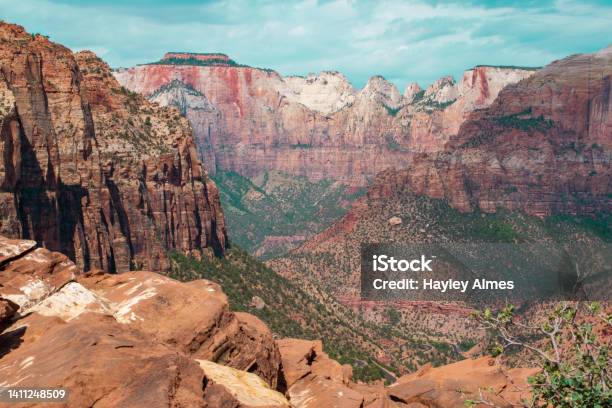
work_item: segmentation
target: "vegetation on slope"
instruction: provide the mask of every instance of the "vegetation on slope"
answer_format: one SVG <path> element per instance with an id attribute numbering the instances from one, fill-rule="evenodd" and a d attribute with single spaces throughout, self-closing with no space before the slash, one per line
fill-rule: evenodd
<path id="1" fill-rule="evenodd" d="M 252 180 L 233 172 L 225 171 L 218 171 L 213 178 L 219 188 L 222 203 L 229 231 L 235 243 L 261 259 L 268 259 L 282 254 L 298 245 L 306 239 L 330 225 L 344 215 L 349 204 L 363 193 L 363 190 L 348 189 L 345 185 L 327 180 L 312 182 L 304 177 L 293 176 L 278 172 L 267 172 Z"/>
<path id="2" fill-rule="evenodd" d="M 507 243 L 548 242 L 552 245 L 567 244 L 577 245 L 588 250 L 605 247 L 610 241 L 610 216 L 603 214 L 593 218 L 574 216 L 558 216 L 542 219 L 515 212 L 501 210 L 494 214 L 476 212 L 463 214 L 452 208 L 445 201 L 432 199 L 407 193 L 403 193 L 381 199 L 369 199 L 352 211 L 350 222 L 338 225 L 334 236 L 322 235 L 314 238 L 308 244 L 284 256 L 267 262 L 273 269 L 294 281 L 305 281 L 316 282 L 323 290 L 339 299 L 359 300 L 360 270 L 360 245 L 365 242 L 398 243 L 433 242 L 503 242 Z M 384 306 L 368 309 L 360 305 L 360 312 L 376 323 L 393 327 L 395 334 L 388 337 L 386 352 L 395 358 L 399 357 L 399 370 L 412 371 L 415 367 L 428 361 L 433 361 L 434 365 L 441 364 L 453 358 L 461 358 L 461 353 L 482 340 L 485 333 L 477 328 L 464 313 L 468 305 L 455 304 L 443 309 L 433 304 L 431 309 L 415 308 L 388 303 Z M 441 351 L 437 356 L 417 353 L 429 349 Z M 390 217 L 399 217 L 403 222 L 398 225 L 389 225 Z M 418 341 L 402 343 L 402 338 L 411 338 Z M 399 317 L 388 309 L 394 309 L 400 313 Z"/>
<path id="3" fill-rule="evenodd" d="M 309 294 L 317 291 L 312 288 L 307 291 L 283 278 L 241 249 L 234 247 L 221 258 L 212 257 L 199 260 L 177 253 L 171 254 L 172 268 L 169 274 L 173 278 L 184 281 L 204 278 L 219 283 L 228 297 L 232 310 L 248 312 L 257 316 L 269 326 L 277 338 L 289 337 L 309 339 L 322 339 L 327 353 L 342 363 L 347 363 L 353 366 L 355 379 L 369 381 L 386 377 L 383 368 L 392 369 L 377 361 L 374 356 L 382 347 L 373 339 L 383 335 L 380 328 L 367 323 L 328 296 L 320 294 L 325 301 L 319 301 Z M 265 306 L 261 308 L 255 307 L 254 296 L 264 300 Z"/>
<path id="4" fill-rule="evenodd" d="M 612 315 L 609 309 L 597 302 L 591 303 L 580 302 L 574 303 L 558 303 L 537 325 L 532 322 L 525 324 L 525 320 L 517 317 L 515 307 L 508 305 L 495 314 L 490 308 L 474 316 L 492 333 L 491 352 L 493 356 L 501 355 L 505 358 L 513 358 L 516 352 L 523 354 L 522 361 L 529 361 L 530 365 L 537 367 L 541 370 L 529 379 L 532 393 L 531 401 L 526 401 L 525 406 L 546 408 L 551 406 L 569 408 L 606 407 L 612 405 L 612 374 L 609 344 L 605 333 L 612 328 Z M 466 406 L 475 407 L 481 404 L 487 405 L 487 401 L 482 398 L 477 400 L 466 400 Z"/>

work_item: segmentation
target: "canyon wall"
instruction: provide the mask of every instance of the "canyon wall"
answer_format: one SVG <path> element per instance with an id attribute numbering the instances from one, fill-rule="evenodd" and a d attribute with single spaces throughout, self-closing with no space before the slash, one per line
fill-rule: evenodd
<path id="1" fill-rule="evenodd" d="M 267 170 L 276 170 L 317 180 L 329 178 L 356 186 L 365 186 L 380 171 L 390 168 L 406 168 L 415 153 L 442 150 L 470 112 L 488 106 L 504 86 L 530 76 L 534 70 L 515 68 L 480 67 L 467 71 L 458 85 L 450 78 L 442 78 L 424 91 L 413 83 L 401 94 L 395 86 L 379 76 L 372 77 L 361 91 L 354 89 L 345 77 L 337 72 L 325 72 L 305 77 L 283 77 L 274 71 L 217 62 L 213 64 L 195 59 L 199 55 L 195 53 L 190 65 L 166 55 L 160 62 L 115 71 L 114 75 L 123 86 L 163 105 L 179 106 L 192 125 L 201 156 L 211 175 L 217 168 L 235 171 L 247 177 L 254 177 Z"/>
<path id="2" fill-rule="evenodd" d="M 69 49 L 51 42 L 43 36 L 27 34 L 20 26 L 0 23 L 0 234 L 33 239 L 49 249 L 62 251 L 85 270 L 96 268 L 117 272 L 140 268 L 162 270 L 168 267 L 166 252 L 172 249 L 197 255 L 204 247 L 222 253 L 226 244 L 225 226 L 216 187 L 202 169 L 188 123 L 175 109 L 162 108 L 120 87 L 107 65 L 90 52 L 72 53 Z"/>
<path id="3" fill-rule="evenodd" d="M 477 209 L 487 212 L 495 212 L 498 207 L 524 211 L 532 215 L 544 216 L 556 213 L 587 213 L 608 212 L 612 210 L 612 105 L 611 100 L 612 46 L 593 54 L 574 55 L 552 63 L 529 78 L 503 89 L 489 108 L 475 111 L 462 125 L 445 152 L 415 155 L 409 169 L 402 171 L 387 171 L 380 174 L 369 194 L 389 196 L 403 190 L 448 200 L 455 208 L 465 212 Z"/>

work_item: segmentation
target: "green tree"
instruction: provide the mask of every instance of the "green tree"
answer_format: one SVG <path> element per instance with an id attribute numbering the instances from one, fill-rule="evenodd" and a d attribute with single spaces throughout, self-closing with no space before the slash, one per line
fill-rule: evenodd
<path id="1" fill-rule="evenodd" d="M 595 325 L 604 326 L 607 331 L 612 324 L 612 315 L 603 312 L 600 303 L 559 303 L 541 324 L 537 325 L 526 324 L 515 315 L 514 305 L 508 305 L 496 314 L 490 308 L 475 316 L 484 327 L 495 334 L 491 349 L 493 357 L 506 354 L 512 349 L 526 352 L 529 357 L 528 361 L 541 369 L 537 374 L 529 378 L 533 398 L 524 405 L 530 407 L 591 408 L 602 408 L 612 406 L 612 362 L 610 358 L 609 345 L 594 330 Z M 487 400 L 466 400 L 466 406 L 487 405 Z"/>

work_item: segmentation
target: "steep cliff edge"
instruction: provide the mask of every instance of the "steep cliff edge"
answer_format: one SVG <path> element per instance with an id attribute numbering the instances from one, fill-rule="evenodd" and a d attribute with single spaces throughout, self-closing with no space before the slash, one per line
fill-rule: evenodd
<path id="1" fill-rule="evenodd" d="M 135 269 L 163 270 L 169 266 L 165 253 L 172 249 L 195 254 L 206 248 L 222 253 L 226 242 L 225 228 L 216 187 L 202 169 L 187 121 L 175 110 L 159 107 L 120 87 L 111 74 L 109 67 L 90 52 L 73 53 L 39 35 L 30 35 L 20 26 L 1 23 L 0 31 L 0 233 L 11 236 L 34 239 L 47 248 L 64 252 L 84 270 L 96 268 L 119 272 Z"/>
<path id="2" fill-rule="evenodd" d="M 200 54 L 183 53 L 181 60 L 164 58 L 158 62 L 115 71 L 114 75 L 122 85 L 164 105 L 181 106 L 192 124 L 201 156 L 211 175 L 217 168 L 227 171 L 234 171 L 250 179 L 268 171 L 279 171 L 316 180 L 329 179 L 357 186 L 365 186 L 378 172 L 391 168 L 404 168 L 408 166 L 414 153 L 442 150 L 470 112 L 489 105 L 503 86 L 531 76 L 534 70 L 517 68 L 478 67 L 467 71 L 459 84 L 446 77 L 422 92 L 413 86 L 402 95 L 395 86 L 379 76 L 373 76 L 362 90 L 354 89 L 345 77 L 337 72 L 325 72 L 305 77 L 283 77 L 273 71 L 227 63 L 212 63 L 196 60 Z M 185 88 L 192 90 L 190 98 L 185 98 Z"/>
<path id="3" fill-rule="evenodd" d="M 2 316 L 3 329 L 0 333 L 0 386 L 28 386 L 62 387 L 69 390 L 68 401 L 61 406 L 144 407 L 219 407 L 215 400 L 243 408 L 259 406 L 289 407 L 289 403 L 276 389 L 281 378 L 281 364 L 279 350 L 269 329 L 256 317 L 243 313 L 234 313 L 229 308 L 228 299 L 217 284 L 203 280 L 184 283 L 151 272 L 133 271 L 120 274 L 109 274 L 99 271 L 83 274 L 65 255 L 37 247 L 34 241 L 10 240 L 0 236 L 0 252 L 4 258 L 0 266 L 0 305 L 9 303 L 11 313 Z M 244 384 L 229 381 L 223 373 L 243 377 Z M 247 385 L 250 392 L 247 399 L 240 390 Z M 14 406 L 30 406 L 31 402 L 25 403 Z"/>

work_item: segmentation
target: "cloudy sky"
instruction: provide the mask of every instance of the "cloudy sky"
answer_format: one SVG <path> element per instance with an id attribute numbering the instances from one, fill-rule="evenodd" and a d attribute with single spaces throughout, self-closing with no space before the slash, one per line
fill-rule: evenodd
<path id="1" fill-rule="evenodd" d="M 158 60 L 165 51 L 224 52 L 240 63 L 274 69 L 285 75 L 334 70 L 342 72 L 359 88 L 373 75 L 380 74 L 401 88 L 413 81 L 426 85 L 441 76 L 451 74 L 457 78 L 463 70 L 479 64 L 540 66 L 573 53 L 591 52 L 612 44 L 612 1 L 558 0 L 416 1 L 359 1 L 339 0 L 269 1 L 121 0 L 0 0 L 0 19 L 24 25 L 29 32 L 39 32 L 75 50 L 92 49 L 114 67 L 134 65 Z"/>

